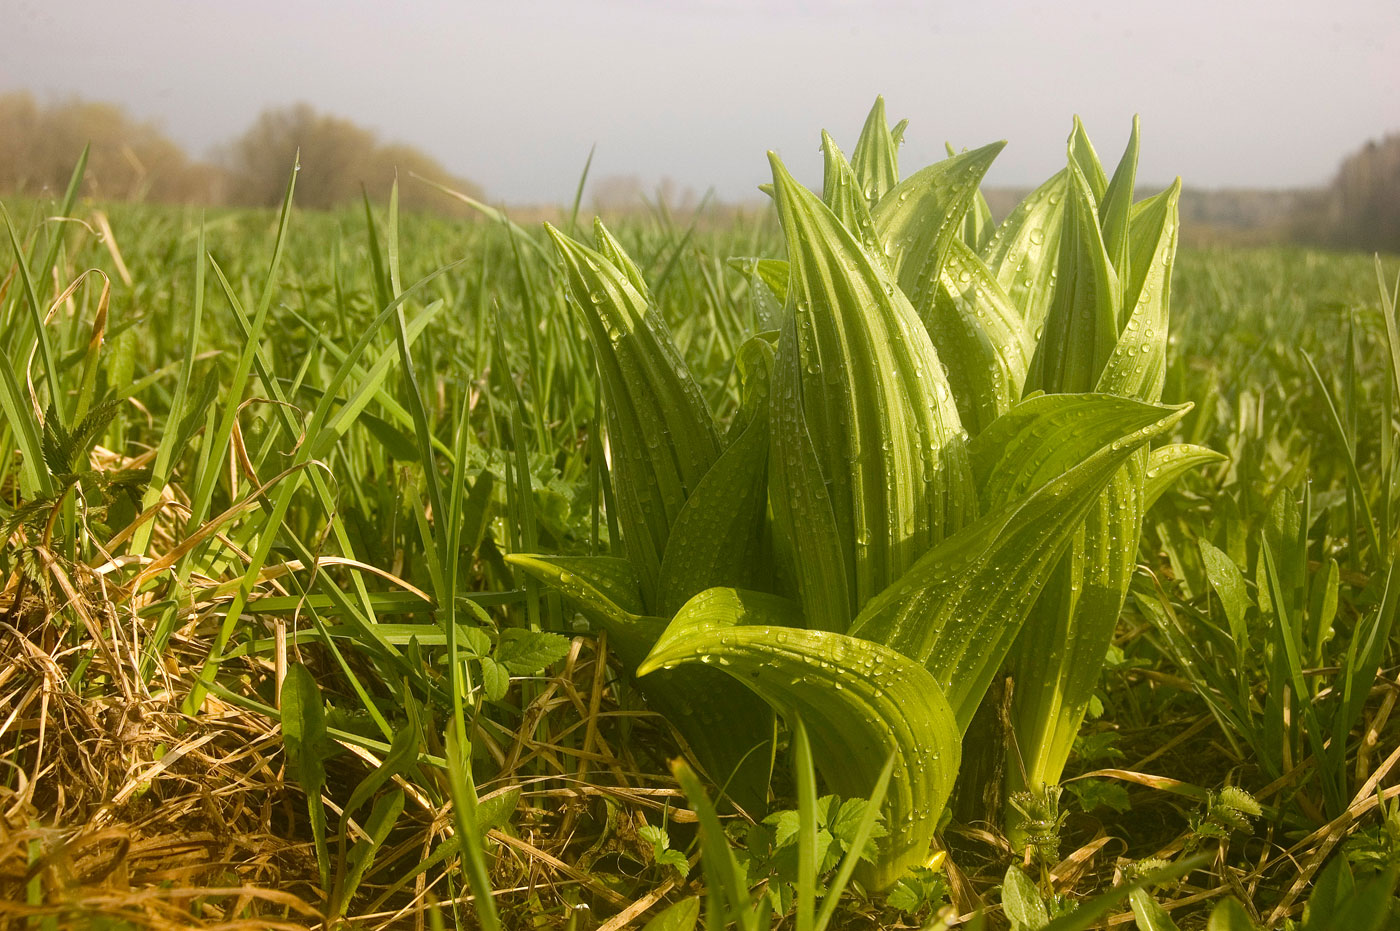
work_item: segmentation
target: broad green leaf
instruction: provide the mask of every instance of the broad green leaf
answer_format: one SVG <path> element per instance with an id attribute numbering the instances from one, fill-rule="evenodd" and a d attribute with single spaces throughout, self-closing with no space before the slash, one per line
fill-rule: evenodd
<path id="1" fill-rule="evenodd" d="M 1207 540 L 1202 538 L 1198 542 L 1207 577 L 1211 586 L 1220 600 L 1227 619 L 1232 638 L 1238 644 L 1248 643 L 1248 632 L 1245 626 L 1245 614 L 1250 602 L 1244 577 L 1239 568 L 1230 557 Z"/>
<path id="2" fill-rule="evenodd" d="M 747 810 L 760 811 L 765 801 L 772 756 L 772 715 L 764 706 L 745 693 L 730 688 L 722 674 L 710 669 L 686 668 L 651 677 L 637 684 L 650 704 L 677 728 L 695 753 L 697 759 L 719 785 L 729 784 L 729 795 Z M 640 609 L 640 599 L 628 561 L 610 557 L 553 557 L 513 554 L 506 559 L 561 593 L 592 622 L 609 632 L 609 644 L 630 670 L 641 664 L 668 623 L 662 618 L 644 616 L 631 609 Z"/>
<path id="3" fill-rule="evenodd" d="M 773 516 L 775 550 L 781 567 L 786 568 L 802 604 L 809 628 L 844 632 L 855 614 L 851 586 L 850 555 L 837 524 L 834 509 L 802 408 L 801 373 L 795 322 L 790 317 L 781 334 L 775 367 L 770 417 L 769 500 Z"/>
<path id="4" fill-rule="evenodd" d="M 807 724 L 817 764 L 830 790 L 844 797 L 868 797 L 890 753 L 896 762 L 884 806 L 890 836 L 864 878 L 872 888 L 886 888 L 908 867 L 924 862 L 939 817 L 951 790 L 960 755 L 960 732 L 939 687 L 920 665 L 881 645 L 826 631 L 803 630 L 798 606 L 776 596 L 730 589 L 711 589 L 696 596 L 679 612 L 639 671 L 641 675 L 679 663 L 708 663 L 732 676 L 777 708 L 800 715 Z"/>
<path id="5" fill-rule="evenodd" d="M 788 247 L 790 274 L 789 303 L 793 305 L 803 410 L 823 479 L 828 483 L 833 513 L 858 605 L 905 571 L 927 548 L 970 519 L 974 504 L 963 431 L 938 357 L 918 316 L 879 262 L 869 255 L 817 197 L 798 184 L 771 154 L 778 211 Z"/>
<path id="6" fill-rule="evenodd" d="M 888 262 L 876 233 L 870 211 L 871 202 L 863 192 L 852 168 L 829 134 L 823 131 L 822 142 L 824 165 L 823 201 L 830 209 L 837 220 L 853 233 L 868 253 L 883 262 Z"/>
<path id="7" fill-rule="evenodd" d="M 1003 911 L 1011 925 L 1011 931 L 1038 931 L 1050 922 L 1049 911 L 1034 882 L 1017 866 L 1013 864 L 1007 868 L 1001 890 L 1001 902 Z"/>
<path id="8" fill-rule="evenodd" d="M 1107 251 L 1113 266 L 1120 279 L 1126 279 L 1129 259 L 1129 218 L 1133 206 L 1134 188 L 1139 153 L 1140 131 L 1140 119 L 1135 115 L 1127 146 L 1099 204 L 1099 218 Z"/>
<path id="9" fill-rule="evenodd" d="M 872 206 L 899 182 L 898 147 L 906 123 L 902 122 L 897 126 L 898 136 L 889 130 L 883 96 L 879 96 L 872 107 L 853 152 L 851 164 L 859 189 Z"/>
<path id="10" fill-rule="evenodd" d="M 1092 391 L 1105 364 L 1118 341 L 1121 288 L 1104 247 L 1097 214 L 1097 202 L 1076 162 L 1070 161 L 1067 212 L 1060 248 L 1056 289 L 1027 379 L 1027 390 L 1041 389 L 1049 393 Z"/>
<path id="11" fill-rule="evenodd" d="M 1149 211 L 1136 214 L 1132 245 L 1136 253 L 1147 254 L 1141 278 L 1128 281 L 1131 291 L 1124 293 L 1123 315 L 1127 318 L 1098 380 L 1096 390 L 1153 401 L 1160 400 L 1165 375 L 1170 279 L 1177 243 L 1176 233 L 1180 187 L 1179 182 L 1157 197 Z M 1135 274 L 1140 266 L 1135 262 L 1133 268 Z"/>
<path id="12" fill-rule="evenodd" d="M 1174 425 L 1187 412 L 1103 396 L 1094 401 L 1084 397 L 1039 396 L 1020 405 L 975 441 L 974 459 L 988 464 L 981 470 L 985 516 L 925 554 L 908 573 L 866 605 L 850 629 L 853 635 L 880 642 L 926 665 L 937 679 L 964 730 L 994 674 L 1009 650 L 1050 571 L 1105 485 L 1135 451 Z M 1124 431 L 1122 422 L 1096 416 L 1096 412 L 1120 411 L 1136 407 L 1132 428 Z M 1048 429 L 1065 421 L 1065 410 L 1075 411 L 1068 429 Z M 1004 452 L 1014 446 L 1022 451 L 1018 456 Z"/>
<path id="13" fill-rule="evenodd" d="M 1180 477 L 1193 469 L 1213 463 L 1225 461 L 1229 458 L 1209 448 L 1187 444 L 1171 444 L 1152 449 L 1145 474 L 1146 478 L 1144 493 L 1145 508 L 1150 509 L 1162 495 L 1174 485 Z"/>
<path id="14" fill-rule="evenodd" d="M 889 267 L 894 270 L 899 287 L 916 308 L 930 307 L 936 296 L 945 261 L 954 241 L 959 241 L 962 222 L 976 198 L 981 180 L 1005 143 L 997 142 L 928 166 L 903 181 L 875 204 L 872 216 Z"/>
<path id="15" fill-rule="evenodd" d="M 695 593 L 712 586 L 762 588 L 768 583 L 770 574 L 764 529 L 767 507 L 766 483 L 769 447 L 768 417 L 773 350 L 764 339 L 754 338 L 741 349 L 739 364 L 744 376 L 744 402 L 737 425 L 742 428 L 695 489 L 676 518 L 662 563 L 660 578 L 660 613 L 670 616 Z"/>
<path id="16" fill-rule="evenodd" d="M 1022 767 L 1012 762 L 1012 783 L 1018 783 L 1024 770 L 1031 791 L 1058 782 L 1088 708 L 1134 572 L 1143 510 L 1142 491 L 1146 452 L 1141 446 L 1113 476 L 1091 507 L 1032 610 L 1008 662 L 1017 686 L 1013 694 L 1012 720 Z"/>
<path id="17" fill-rule="evenodd" d="M 979 188 L 970 207 L 967 212 L 960 232 L 961 240 L 975 253 L 980 255 L 996 230 L 989 204 Z M 958 154 L 951 143 L 945 143 L 947 154 L 951 159 Z"/>
<path id="18" fill-rule="evenodd" d="M 1166 912 L 1147 890 L 1138 887 L 1129 893 L 1129 899 L 1138 931 L 1179 931 L 1177 926 Z"/>
<path id="19" fill-rule="evenodd" d="M 1255 931 L 1255 927 L 1244 907 L 1238 900 L 1232 897 L 1226 897 L 1218 902 L 1212 910 L 1206 926 L 1206 931 Z M 1174 929 L 1174 925 L 1165 926 Z"/>
<path id="20" fill-rule="evenodd" d="M 935 302 L 931 308 L 917 308 L 945 367 L 962 422 L 974 437 L 1020 399 L 1034 346 L 1014 305 L 976 254 L 959 240 L 954 240 L 947 256 Z"/>
<path id="21" fill-rule="evenodd" d="M 571 293 L 584 319 L 602 377 L 614 485 L 625 548 L 636 570 L 645 600 L 654 601 L 662 559 L 671 528 L 685 501 L 719 455 L 719 439 L 711 417 L 659 314 L 611 260 L 546 226 L 564 263 Z"/>
<path id="22" fill-rule="evenodd" d="M 701 903 L 699 896 L 691 896 L 669 906 L 646 923 L 641 931 L 694 931 L 700 915 Z"/>
<path id="23" fill-rule="evenodd" d="M 289 769 L 306 795 L 317 860 L 323 884 L 329 886 L 330 859 L 326 838 L 326 818 L 321 793 L 326 781 L 324 762 L 330 752 L 330 741 L 327 733 L 323 701 L 314 677 L 304 665 L 294 662 L 289 664 L 280 692 L 283 738 Z"/>
<path id="24" fill-rule="evenodd" d="M 1080 118 L 1076 114 L 1068 144 L 1069 153 L 1072 165 L 1076 166 L 1083 175 L 1096 204 L 1105 199 L 1108 181 L 1101 162 Z"/>
<path id="25" fill-rule="evenodd" d="M 982 257 L 1020 313 L 1028 332 L 1039 335 L 1055 295 L 1059 253 L 1065 222 L 1069 174 L 1066 168 L 1053 176 L 1024 199 L 1001 224 L 982 252 Z"/>

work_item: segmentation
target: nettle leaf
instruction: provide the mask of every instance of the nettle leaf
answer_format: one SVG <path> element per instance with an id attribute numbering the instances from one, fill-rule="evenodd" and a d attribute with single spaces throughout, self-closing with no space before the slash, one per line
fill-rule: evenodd
<path id="1" fill-rule="evenodd" d="M 500 701 L 508 693 L 510 673 L 507 668 L 490 657 L 486 656 L 479 659 L 481 669 L 483 694 L 488 701 Z"/>
<path id="2" fill-rule="evenodd" d="M 326 781 L 324 763 L 333 749 L 326 728 L 325 710 L 319 689 L 311 672 L 302 664 L 294 662 L 289 664 L 280 692 L 283 740 L 289 769 L 306 795 L 317 859 L 323 885 L 329 886 L 330 860 L 326 837 L 326 818 L 321 793 Z"/>
<path id="3" fill-rule="evenodd" d="M 546 225 L 564 264 L 570 290 L 585 322 L 602 377 L 613 478 L 625 548 L 637 574 L 646 601 L 654 601 L 661 563 L 672 525 L 690 494 L 717 458 L 721 448 L 716 428 L 694 381 L 674 345 L 663 320 L 630 280 L 636 268 L 621 269 L 605 256 L 578 243 Z M 603 229 L 608 251 L 621 251 Z"/>
<path id="4" fill-rule="evenodd" d="M 1069 177 L 1068 169 L 1064 169 L 1045 182 L 1024 199 L 1001 224 L 980 254 L 1021 315 L 1027 330 L 1038 339 L 1055 294 L 1059 250 L 1064 226 Z"/>
<path id="5" fill-rule="evenodd" d="M 789 303 L 793 305 L 803 413 L 823 479 L 828 483 L 832 509 L 857 605 L 884 588 L 932 544 L 970 519 L 973 499 L 963 431 L 941 365 L 917 314 L 887 273 L 817 197 L 796 183 L 775 155 L 771 155 L 777 205 L 788 248 L 790 273 Z"/>
<path id="6" fill-rule="evenodd" d="M 908 573 L 866 605 L 850 629 L 853 635 L 880 642 L 926 665 L 939 683 L 964 730 L 1056 562 L 1103 488 L 1133 453 L 1180 420 L 1188 408 L 1173 410 L 1109 396 L 1049 396 L 1024 402 L 973 441 L 973 460 L 979 463 L 985 516 L 925 554 Z"/>
<path id="7" fill-rule="evenodd" d="M 532 675 L 540 673 L 568 654 L 570 647 L 569 639 L 557 633 L 511 628 L 501 632 L 494 655 L 494 660 L 516 675 Z"/>
<path id="8" fill-rule="evenodd" d="M 701 668 L 684 668 L 657 674 L 637 683 L 646 700 L 681 733 L 699 761 L 718 785 L 728 784 L 729 796 L 746 809 L 758 810 L 765 804 L 772 757 L 773 716 L 770 710 L 744 691 L 735 690 L 719 671 Z M 641 599 L 630 563 L 614 557 L 554 557 L 512 554 L 506 559 L 557 591 L 594 623 L 608 632 L 609 644 L 629 669 L 637 668 L 667 626 L 665 619 L 640 615 Z"/>
<path id="9" fill-rule="evenodd" d="M 867 118 L 853 153 L 851 164 L 859 189 L 872 206 L 899 182 L 898 149 L 907 122 L 901 121 L 893 133 L 888 127 L 884 98 L 878 96 Z"/>
<path id="10" fill-rule="evenodd" d="M 961 753 L 960 734 L 951 710 L 934 680 L 920 665 L 881 645 L 835 633 L 801 629 L 802 619 L 797 604 L 773 595 L 716 588 L 697 595 L 680 610 L 638 672 L 642 675 L 679 664 L 703 663 L 727 673 L 781 711 L 798 714 L 808 726 L 815 762 L 830 789 L 847 799 L 868 796 L 893 752 L 895 764 L 884 803 L 885 823 L 891 833 L 864 877 L 872 888 L 887 888 L 909 867 L 925 860 L 937 821 L 951 791 Z"/>

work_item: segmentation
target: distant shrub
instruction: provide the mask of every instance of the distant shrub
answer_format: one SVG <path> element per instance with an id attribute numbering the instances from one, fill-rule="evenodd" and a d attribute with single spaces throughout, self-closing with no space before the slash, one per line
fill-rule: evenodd
<path id="1" fill-rule="evenodd" d="M 346 119 L 320 112 L 306 103 L 263 111 L 252 126 L 227 147 L 222 160 L 228 173 L 228 200 L 233 203 L 262 206 L 277 205 L 283 197 L 289 171 L 300 151 L 296 199 L 299 206 L 327 209 L 359 199 L 363 188 L 378 199 L 386 195 L 397 171 L 400 178 L 400 203 L 403 208 L 453 212 L 455 202 L 407 176 L 412 173 L 478 198 L 483 194 L 472 182 L 452 176 L 440 162 L 415 147 L 402 144 L 380 144 L 375 133 Z"/>
<path id="2" fill-rule="evenodd" d="M 85 143 L 92 144 L 83 194 L 104 199 L 173 202 L 218 202 L 222 197 L 222 173 L 212 166 L 194 162 L 153 123 L 136 121 L 121 106 L 73 99 L 43 106 L 27 91 L 0 95 L 0 192 L 30 194 L 64 189 Z"/>
<path id="3" fill-rule="evenodd" d="M 1297 238 L 1339 247 L 1373 251 L 1400 252 L 1400 133 L 1393 133 L 1378 141 L 1372 140 L 1344 160 L 1330 186 L 1305 201 L 1294 217 Z"/>

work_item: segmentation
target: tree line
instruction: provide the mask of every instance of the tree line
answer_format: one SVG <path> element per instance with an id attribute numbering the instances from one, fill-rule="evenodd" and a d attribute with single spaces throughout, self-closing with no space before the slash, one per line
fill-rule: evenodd
<path id="1" fill-rule="evenodd" d="M 209 161 L 193 160 L 155 124 L 134 119 L 119 105 L 72 99 L 41 105 L 30 92 L 0 94 L 0 193 L 36 196 L 63 190 L 84 145 L 91 145 L 83 193 L 95 199 L 217 205 L 273 206 L 281 202 L 290 170 L 300 150 L 297 202 L 302 207 L 329 209 L 359 199 L 363 188 L 375 197 L 385 196 L 396 174 L 400 177 L 400 203 L 404 208 L 458 213 L 464 206 L 427 186 L 407 181 L 410 172 L 479 199 L 483 192 L 471 181 L 452 175 L 438 160 L 411 145 L 381 141 L 373 131 L 338 116 L 323 113 L 304 103 L 263 111 L 248 129 L 220 148 Z"/>

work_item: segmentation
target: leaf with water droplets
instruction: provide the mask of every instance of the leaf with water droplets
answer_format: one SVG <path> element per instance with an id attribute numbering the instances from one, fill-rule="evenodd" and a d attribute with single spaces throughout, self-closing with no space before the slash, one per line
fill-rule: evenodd
<path id="1" fill-rule="evenodd" d="M 978 192 L 981 179 L 1006 143 L 996 142 L 933 164 L 911 175 L 883 197 L 872 210 L 872 217 L 890 267 L 895 271 L 900 288 L 916 307 L 929 306 L 933 301 L 948 252 L 954 240 L 959 240 L 962 223 Z"/>
<path id="2" fill-rule="evenodd" d="M 762 703 L 729 687 L 718 671 L 702 668 L 669 670 L 637 683 L 646 700 L 681 732 L 702 766 L 720 783 L 730 782 L 730 795 L 743 807 L 756 813 L 764 806 L 771 763 L 772 715 Z M 594 624 L 608 632 L 609 644 L 630 670 L 642 662 L 667 626 L 666 619 L 642 615 L 641 594 L 629 561 L 613 557 L 570 557 L 512 554 L 505 559 L 556 590 Z"/>
<path id="3" fill-rule="evenodd" d="M 960 240 L 954 240 L 946 261 L 933 308 L 918 308 L 946 370 L 961 420 L 973 437 L 1019 401 L 1034 345 L 1017 310 L 977 254 Z"/>
<path id="4" fill-rule="evenodd" d="M 865 606 L 852 626 L 850 634 L 883 643 L 925 664 L 940 684 L 964 729 L 1024 622 L 1037 594 L 1100 492 L 1133 453 L 1176 423 L 1186 412 L 1104 395 L 1042 395 L 1023 402 L 973 441 L 973 463 L 978 464 L 984 516 L 928 552 L 905 575 Z"/>
<path id="5" fill-rule="evenodd" d="M 1132 255 L 1131 274 L 1123 296 L 1123 309 L 1127 320 L 1099 377 L 1096 390 L 1153 401 L 1160 399 L 1165 377 L 1171 271 L 1177 244 L 1177 224 L 1180 184 L 1179 179 L 1165 192 L 1147 200 L 1134 209 L 1130 237 L 1124 242 L 1128 253 Z"/>
<path id="6" fill-rule="evenodd" d="M 829 134 L 824 131 L 822 135 L 824 166 L 823 202 L 829 207 L 838 221 L 854 234 L 869 254 L 888 266 L 888 260 L 881 247 L 870 213 L 870 201 L 862 190 L 853 170 Z"/>
<path id="7" fill-rule="evenodd" d="M 624 547 L 634 565 L 646 602 L 655 598 L 660 566 L 671 527 L 689 495 L 719 455 L 719 439 L 713 420 L 661 317 L 614 262 L 546 225 L 564 264 L 570 290 L 586 324 L 602 378 L 613 477 Z M 605 249 L 621 251 L 604 229 Z"/>
<path id="8" fill-rule="evenodd" d="M 1067 169 L 1059 172 L 1027 196 L 1000 225 L 980 254 L 1020 313 L 1028 331 L 1034 334 L 1040 332 L 1053 300 L 1057 283 L 1059 250 L 1065 222 L 1065 206 L 1069 180 Z"/>
<path id="9" fill-rule="evenodd" d="M 879 95 L 872 107 L 853 152 L 851 163 L 856 180 L 868 203 L 873 205 L 899 182 L 898 149 L 907 122 L 901 121 L 893 133 L 888 127 L 884 99 Z"/>
<path id="10" fill-rule="evenodd" d="M 1151 450 L 1147 467 L 1144 497 L 1144 505 L 1147 510 L 1188 471 L 1213 463 L 1227 461 L 1227 456 L 1205 447 L 1189 444 L 1171 444 Z"/>
<path id="11" fill-rule="evenodd" d="M 660 577 L 660 612 L 668 617 L 697 592 L 714 586 L 765 587 L 771 574 L 764 531 L 767 507 L 766 482 L 769 445 L 768 416 L 773 349 L 765 339 L 753 338 L 740 349 L 739 368 L 743 374 L 744 401 L 736 426 L 740 430 L 687 500 L 673 526 L 662 563 Z"/>
<path id="12" fill-rule="evenodd" d="M 1129 217 L 1133 206 L 1134 186 L 1139 153 L 1140 131 L 1140 119 L 1135 115 L 1127 146 L 1099 204 L 1099 217 L 1107 252 L 1114 268 L 1120 279 L 1127 277 L 1129 247 Z"/>
<path id="13" fill-rule="evenodd" d="M 1068 167 L 1069 175 L 1067 216 L 1060 246 L 1056 289 L 1027 379 L 1027 390 L 1043 390 L 1050 393 L 1091 391 L 1118 340 L 1121 288 L 1106 251 L 1097 217 L 1097 202 L 1076 162 L 1072 158 Z"/>
<path id="14" fill-rule="evenodd" d="M 950 708 L 932 677 L 918 664 L 878 644 L 831 632 L 804 630 L 797 604 L 771 595 L 720 588 L 700 593 L 681 609 L 638 672 L 643 675 L 672 663 L 712 663 L 780 710 L 799 714 L 807 724 L 817 765 L 831 791 L 846 798 L 868 797 L 892 751 L 896 759 L 884 806 L 889 833 L 873 863 L 863 866 L 865 883 L 876 890 L 889 886 L 910 866 L 924 864 L 936 825 L 949 795 L 960 759 L 960 736 Z"/>
<path id="15" fill-rule="evenodd" d="M 795 181 L 775 155 L 770 155 L 779 214 L 789 254 L 789 303 L 794 309 L 791 330 L 800 368 L 797 386 L 808 433 L 829 497 L 856 605 L 884 588 L 929 547 L 970 518 L 975 503 L 965 448 L 965 437 L 940 361 L 916 312 L 879 261 L 875 260 L 819 199 Z M 791 368 L 791 360 L 779 359 L 779 379 Z M 788 426 L 774 419 L 775 436 Z M 774 395 L 783 404 L 784 389 Z"/>

